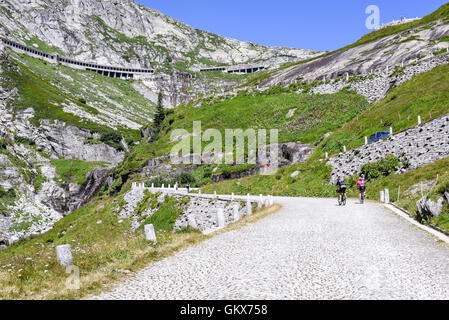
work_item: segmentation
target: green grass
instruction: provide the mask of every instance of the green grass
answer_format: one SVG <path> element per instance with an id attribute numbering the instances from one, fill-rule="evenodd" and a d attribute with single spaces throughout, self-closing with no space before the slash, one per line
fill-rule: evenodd
<path id="1" fill-rule="evenodd" d="M 31 104 L 36 111 L 34 123 L 38 123 L 38 119 L 60 119 L 65 121 L 69 124 L 88 129 L 101 133 L 107 133 L 113 131 L 105 125 L 99 125 L 64 112 L 61 107 L 62 103 L 73 103 L 89 114 L 96 116 L 100 115 L 100 111 L 104 110 L 122 115 L 126 118 L 142 125 L 146 124 L 153 115 L 155 105 L 144 97 L 133 88 L 133 81 L 105 77 L 93 72 L 73 69 L 62 65 L 53 65 L 45 61 L 24 55 L 11 52 L 11 56 L 21 68 L 22 74 L 9 73 L 15 84 L 19 84 L 21 99 L 15 103 L 17 109 L 25 108 Z M 140 137 L 140 131 L 118 126 L 118 130 L 129 141 L 137 141 Z M 33 102 L 34 97 L 38 98 Z"/>
<path id="2" fill-rule="evenodd" d="M 39 167 L 35 170 L 37 170 L 37 175 L 33 180 L 33 185 L 36 192 L 39 192 L 42 188 L 43 183 L 47 181 L 46 177 L 43 175 L 42 174 L 40 167 Z"/>
<path id="3" fill-rule="evenodd" d="M 192 133 L 193 121 L 202 121 L 202 130 L 213 128 L 220 131 L 224 140 L 225 129 L 273 129 L 279 129 L 279 142 L 301 141 L 305 143 L 314 143 L 325 134 L 338 128 L 367 108 L 368 104 L 365 99 L 354 92 L 343 91 L 332 95 L 315 95 L 284 93 L 280 93 L 269 95 L 258 95 L 254 96 L 242 94 L 237 97 L 220 102 L 205 103 L 200 107 L 195 107 L 190 104 L 177 107 L 174 112 L 168 115 L 164 121 L 159 138 L 152 144 L 141 144 L 135 147 L 126 158 L 124 162 L 118 165 L 114 172 L 115 178 L 123 177 L 127 178 L 134 174 L 138 174 L 143 166 L 148 160 L 171 152 L 172 147 L 179 143 L 170 141 L 171 132 L 175 129 L 185 129 Z M 297 109 L 293 117 L 288 120 L 285 115 L 293 108 Z M 203 142 L 203 147 L 211 142 Z M 199 186 L 203 183 L 199 177 Z"/>
<path id="4" fill-rule="evenodd" d="M 98 162 L 88 162 L 79 160 L 69 159 L 60 159 L 56 160 L 52 160 L 51 163 L 55 168 L 57 176 L 54 181 L 67 183 L 72 182 L 76 183 L 80 185 L 86 181 L 87 174 L 94 169 L 99 166 L 105 165 L 104 163 Z"/>
<path id="5" fill-rule="evenodd" d="M 89 113 L 94 113 L 93 108 L 86 105 L 78 98 L 76 98 L 69 93 L 63 92 L 61 88 L 51 84 L 40 76 L 30 70 L 23 64 L 16 61 L 3 59 L 1 62 L 3 73 L 2 85 L 18 88 L 18 98 L 14 100 L 13 105 L 15 112 L 32 107 L 35 111 L 34 116 L 30 121 L 36 126 L 40 126 L 40 120 L 45 119 L 62 121 L 67 124 L 86 129 L 103 134 L 113 132 L 114 130 L 106 126 L 98 124 L 89 120 L 83 119 L 75 115 L 63 111 L 63 105 L 72 103 Z M 137 130 L 133 130 L 119 127 L 119 131 L 130 140 L 138 140 L 141 133 Z M 45 65 L 43 61 L 34 58 L 33 62 L 39 63 Z"/>
<path id="6" fill-rule="evenodd" d="M 320 197 L 332 197 L 335 193 L 335 187 L 328 184 L 331 171 L 331 167 L 321 163 L 309 162 L 304 164 L 299 164 L 286 167 L 279 169 L 277 173 L 273 175 L 257 175 L 235 180 L 230 180 L 215 184 L 211 184 L 201 188 L 202 192 L 212 194 L 215 190 L 219 194 L 229 194 L 233 192 L 236 194 L 245 195 L 248 193 L 253 194 L 267 194 L 281 196 L 297 196 Z M 301 172 L 294 179 L 290 176 L 296 171 Z"/>
<path id="7" fill-rule="evenodd" d="M 146 220 L 144 224 L 153 224 L 154 228 L 160 230 L 164 230 L 168 231 L 173 230 L 174 224 L 179 216 L 183 211 L 183 206 L 179 204 L 177 200 L 171 197 L 166 197 L 164 202 L 157 211 Z"/>
<path id="8" fill-rule="evenodd" d="M 176 109 L 174 113 L 167 117 L 161 130 L 162 134 L 152 147 L 157 150 L 156 155 L 167 154 L 175 143 L 170 142 L 171 132 L 175 129 L 184 128 L 192 132 L 193 121 L 201 121 L 203 131 L 212 128 L 220 131 L 224 139 L 225 129 L 279 129 L 279 142 L 301 141 L 305 143 L 312 143 L 316 141 L 326 133 L 339 127 L 363 111 L 369 105 L 364 98 L 352 92 L 343 92 L 330 95 L 316 95 L 280 94 L 251 96 L 247 95 L 242 95 L 232 99 L 210 104 L 204 104 L 199 108 L 191 106 L 182 106 Z M 292 118 L 287 119 L 286 114 L 293 108 L 297 109 Z"/>
<path id="9" fill-rule="evenodd" d="M 4 215 L 9 213 L 7 207 L 13 205 L 15 200 L 18 198 L 14 189 L 5 190 L 4 188 L 0 186 L 0 215 Z"/>

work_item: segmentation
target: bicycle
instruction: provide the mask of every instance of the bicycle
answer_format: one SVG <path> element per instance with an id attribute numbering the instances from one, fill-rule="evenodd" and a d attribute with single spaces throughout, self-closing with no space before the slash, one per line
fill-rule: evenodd
<path id="1" fill-rule="evenodd" d="M 365 196 L 365 192 L 367 191 L 363 188 L 360 188 L 359 190 L 360 194 L 361 204 L 364 204 Z"/>
<path id="2" fill-rule="evenodd" d="M 346 192 L 343 192 L 341 196 L 341 198 L 339 195 L 338 202 L 340 206 L 343 206 L 341 205 L 346 206 L 346 200 L 347 200 L 346 196 Z"/>

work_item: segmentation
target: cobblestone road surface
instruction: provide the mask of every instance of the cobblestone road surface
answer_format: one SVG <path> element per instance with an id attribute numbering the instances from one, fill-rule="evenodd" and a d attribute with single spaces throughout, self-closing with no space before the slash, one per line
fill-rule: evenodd
<path id="1" fill-rule="evenodd" d="M 93 299 L 449 299 L 449 247 L 424 231 L 418 229 L 378 204 L 361 205 L 350 199 L 346 207 L 338 207 L 333 199 L 275 198 L 283 207 L 280 211 L 247 227 L 219 235 L 202 243 L 149 266 L 110 292 L 104 293 Z"/>

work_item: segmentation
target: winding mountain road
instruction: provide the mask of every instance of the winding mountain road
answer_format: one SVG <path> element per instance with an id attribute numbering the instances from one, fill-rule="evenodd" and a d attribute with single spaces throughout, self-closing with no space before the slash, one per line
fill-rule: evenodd
<path id="1" fill-rule="evenodd" d="M 219 235 L 149 266 L 110 292 L 104 293 L 92 299 L 294 299 L 449 299 L 449 246 L 411 224 L 379 204 L 369 203 L 362 205 L 351 199 L 346 207 L 338 207 L 335 199 L 287 198 L 274 198 L 284 207 L 277 212 L 251 225 Z"/>

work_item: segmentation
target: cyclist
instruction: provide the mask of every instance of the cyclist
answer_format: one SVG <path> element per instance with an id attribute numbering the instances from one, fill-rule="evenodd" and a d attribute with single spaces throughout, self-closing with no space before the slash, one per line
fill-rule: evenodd
<path id="1" fill-rule="evenodd" d="M 345 184 L 344 179 L 340 179 L 340 177 L 338 177 L 336 185 L 336 190 L 338 194 L 339 192 L 339 203 L 342 203 L 343 201 L 343 195 L 345 195 L 347 187 L 346 182 Z"/>
<path id="2" fill-rule="evenodd" d="M 363 175 L 361 175 L 357 183 L 358 190 L 359 190 L 361 204 L 363 201 L 362 194 L 363 196 L 366 190 L 366 183 Z"/>

